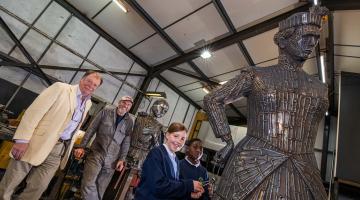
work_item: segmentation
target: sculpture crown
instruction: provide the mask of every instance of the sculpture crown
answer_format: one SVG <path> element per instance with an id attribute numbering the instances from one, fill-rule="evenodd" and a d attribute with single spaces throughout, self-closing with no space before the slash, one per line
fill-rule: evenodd
<path id="1" fill-rule="evenodd" d="M 311 25 L 316 26 L 320 28 L 321 26 L 322 21 L 322 17 L 328 14 L 329 10 L 326 7 L 314 6 L 309 9 L 309 12 L 302 12 L 296 13 L 284 20 L 279 23 L 279 31 L 282 31 L 289 28 L 306 25 Z"/>

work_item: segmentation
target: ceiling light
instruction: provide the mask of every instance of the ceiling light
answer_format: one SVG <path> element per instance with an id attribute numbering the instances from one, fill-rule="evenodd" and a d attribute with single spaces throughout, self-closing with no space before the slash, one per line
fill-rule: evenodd
<path id="1" fill-rule="evenodd" d="M 226 81 L 222 81 L 218 83 L 221 85 L 222 85 L 228 82 Z"/>
<path id="2" fill-rule="evenodd" d="M 321 78 L 323 83 L 326 83 L 325 70 L 324 56 L 322 54 L 320 57 L 321 71 Z"/>
<path id="3" fill-rule="evenodd" d="M 318 5 L 318 0 L 314 0 L 313 2 L 315 6 Z"/>
<path id="4" fill-rule="evenodd" d="M 211 57 L 211 53 L 207 50 L 205 50 L 201 53 L 201 57 L 205 59 L 210 58 Z"/>
<path id="5" fill-rule="evenodd" d="M 205 87 L 203 87 L 202 89 L 207 95 L 209 92 L 209 90 Z"/>
<path id="6" fill-rule="evenodd" d="M 115 2 L 121 9 L 122 10 L 126 13 L 128 12 L 128 11 L 125 6 L 122 2 L 121 0 L 113 0 L 113 2 Z"/>
<path id="7" fill-rule="evenodd" d="M 165 98 L 167 97 L 165 92 L 158 92 L 148 91 L 144 93 L 145 96 L 155 98 Z"/>

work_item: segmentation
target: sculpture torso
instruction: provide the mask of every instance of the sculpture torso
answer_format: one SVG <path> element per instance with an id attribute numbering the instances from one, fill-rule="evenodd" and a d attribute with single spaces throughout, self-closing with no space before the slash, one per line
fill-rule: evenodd
<path id="1" fill-rule="evenodd" d="M 315 78 L 310 76 L 300 69 L 293 70 L 277 66 L 262 68 L 255 68 L 254 73 L 254 82 L 248 100 L 248 135 L 253 136 L 260 139 L 283 152 L 291 154 L 313 152 L 314 143 L 316 138 L 317 128 L 320 121 L 328 106 L 327 89 L 325 85 Z"/>
<path id="2" fill-rule="evenodd" d="M 140 113 L 136 119 L 132 136 L 130 149 L 128 155 L 128 157 L 133 167 L 141 169 L 140 168 L 148 153 L 153 147 L 159 145 L 161 139 L 161 135 L 163 132 L 163 126 L 157 121 L 155 117 L 151 116 L 146 113 Z"/>
<path id="3" fill-rule="evenodd" d="M 217 101 L 220 99 L 226 102 L 231 102 L 242 96 L 248 97 L 248 125 L 247 136 L 238 144 L 229 159 L 216 192 L 215 199 L 326 199 L 326 194 L 323 188 L 313 151 L 318 126 L 328 106 L 326 86 L 315 78 L 308 75 L 301 69 L 292 69 L 281 66 L 271 66 L 266 68 L 250 67 L 243 69 L 241 74 L 232 80 L 222 88 L 214 92 L 206 99 L 204 104 L 209 115 L 209 121 L 218 137 L 227 133 L 228 126 L 225 122 Z"/>

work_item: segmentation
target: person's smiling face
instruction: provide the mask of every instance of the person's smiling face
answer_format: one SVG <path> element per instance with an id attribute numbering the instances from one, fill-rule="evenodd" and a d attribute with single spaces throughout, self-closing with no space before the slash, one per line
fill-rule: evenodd
<path id="1" fill-rule="evenodd" d="M 168 147 L 170 151 L 174 153 L 178 151 L 184 146 L 186 139 L 187 134 L 185 130 L 181 130 L 183 131 L 171 132 L 172 133 L 167 132 L 165 136 L 166 140 L 166 142 L 165 142 Z"/>
<path id="2" fill-rule="evenodd" d="M 187 155 L 190 160 L 195 163 L 199 161 L 203 154 L 203 149 L 202 142 L 200 141 L 196 141 L 192 142 L 189 146 L 187 150 Z"/>
<path id="3" fill-rule="evenodd" d="M 93 73 L 81 79 L 79 83 L 79 88 L 83 96 L 87 96 L 92 95 L 95 90 L 100 86 L 101 82 L 101 78 L 97 73 Z"/>

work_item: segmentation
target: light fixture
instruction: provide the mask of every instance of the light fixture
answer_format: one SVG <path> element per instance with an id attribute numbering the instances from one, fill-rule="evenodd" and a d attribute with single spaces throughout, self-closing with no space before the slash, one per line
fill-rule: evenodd
<path id="1" fill-rule="evenodd" d="M 211 57 L 211 53 L 207 50 L 205 50 L 201 53 L 201 57 L 205 59 L 210 58 Z"/>
<path id="2" fill-rule="evenodd" d="M 321 54 L 320 58 L 321 72 L 321 76 L 323 84 L 324 83 L 326 83 L 325 70 L 324 56 L 322 55 Z"/>
<path id="3" fill-rule="evenodd" d="M 113 2 L 115 2 L 121 9 L 122 10 L 126 13 L 128 12 L 128 11 L 125 6 L 121 0 L 113 0 Z"/>
<path id="4" fill-rule="evenodd" d="M 324 114 L 327 116 L 329 115 L 328 111 Z"/>
<path id="5" fill-rule="evenodd" d="M 222 81 L 218 83 L 221 85 L 222 85 L 228 82 L 226 81 Z"/>
<path id="6" fill-rule="evenodd" d="M 315 6 L 318 5 L 318 0 L 314 0 L 313 2 Z"/>
<path id="7" fill-rule="evenodd" d="M 203 87 L 202 89 L 207 95 L 209 92 L 209 90 L 205 87 Z"/>
<path id="8" fill-rule="evenodd" d="M 149 97 L 156 98 L 165 98 L 167 97 L 165 92 L 160 92 L 150 91 L 146 91 L 144 94 L 145 96 L 151 98 Z"/>

